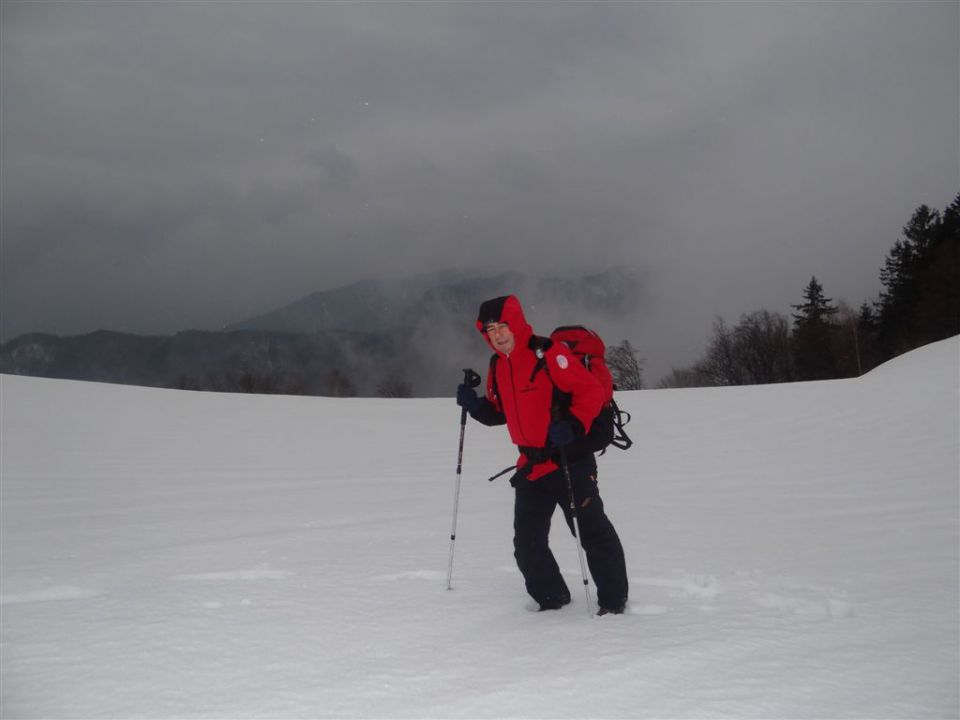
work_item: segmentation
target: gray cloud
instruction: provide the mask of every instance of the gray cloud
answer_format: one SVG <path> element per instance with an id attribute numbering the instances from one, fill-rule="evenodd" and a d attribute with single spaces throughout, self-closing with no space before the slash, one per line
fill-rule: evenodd
<path id="1" fill-rule="evenodd" d="M 715 314 L 734 319 L 760 307 L 786 312 L 814 273 L 833 297 L 857 304 L 877 294 L 877 269 L 913 209 L 922 202 L 941 208 L 960 190 L 959 12 L 957 3 L 243 3 L 3 2 L 2 7 L 2 338 L 33 329 L 72 334 L 104 327 L 140 332 L 218 327 L 322 289 L 365 277 L 386 277 L 445 267 L 556 273 L 629 265 L 644 268 L 652 301 L 623 332 L 647 354 L 655 373 L 689 361 L 701 350 Z"/>

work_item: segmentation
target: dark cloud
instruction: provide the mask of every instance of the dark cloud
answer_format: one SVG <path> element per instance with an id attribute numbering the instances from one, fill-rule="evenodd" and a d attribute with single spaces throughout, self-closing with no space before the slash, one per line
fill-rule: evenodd
<path id="1" fill-rule="evenodd" d="M 102 327 L 142 332 L 215 327 L 249 317 L 312 292 L 364 277 L 387 277 L 447 267 L 553 274 L 623 265 L 643 268 L 651 301 L 623 333 L 644 349 L 656 373 L 698 354 L 718 312 L 731 320 L 760 307 L 786 312 L 814 273 L 833 297 L 857 304 L 877 294 L 877 268 L 914 208 L 922 202 L 942 208 L 959 190 L 958 4 L 953 3 L 441 3 L 3 2 L 2 7 L 2 338 L 32 329 L 74 334 Z"/>

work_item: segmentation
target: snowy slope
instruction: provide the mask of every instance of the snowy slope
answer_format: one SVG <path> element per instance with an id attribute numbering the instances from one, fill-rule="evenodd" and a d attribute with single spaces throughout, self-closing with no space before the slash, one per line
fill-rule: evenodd
<path id="1" fill-rule="evenodd" d="M 333 399 L 220 395 L 2 376 L 2 718 L 119 717 L 765 717 L 945 718 L 958 716 L 958 338 L 904 355 L 857 380 L 758 387 L 624 393 L 636 447 L 601 458 L 603 498 L 624 542 L 632 588 L 629 615 L 588 618 L 582 592 L 561 612 L 535 613 L 511 558 L 511 488 L 485 479 L 514 459 L 503 429 L 468 425 L 453 590 L 445 590 L 459 413 L 451 399 L 405 400 Z M 581 587 L 575 545 L 557 515 L 552 543 L 572 589 Z"/>

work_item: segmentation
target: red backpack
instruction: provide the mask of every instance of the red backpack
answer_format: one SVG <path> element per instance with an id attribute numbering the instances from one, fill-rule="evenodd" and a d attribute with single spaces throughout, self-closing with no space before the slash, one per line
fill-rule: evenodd
<path id="1" fill-rule="evenodd" d="M 621 410 L 617 405 L 613 396 L 615 388 L 612 376 L 605 362 L 605 345 L 600 336 L 594 331 L 582 326 L 562 326 L 555 329 L 550 336 L 552 343 L 563 343 L 599 382 L 604 390 L 604 405 L 600 413 L 593 423 L 587 436 L 588 444 L 593 452 L 604 452 L 609 445 L 625 450 L 632 446 L 632 441 L 625 432 L 624 427 L 631 419 L 630 414 Z"/>
<path id="2" fill-rule="evenodd" d="M 605 344 L 596 332 L 582 326 L 562 326 L 555 329 L 549 338 L 532 335 L 529 346 L 536 353 L 538 361 L 531 376 L 531 382 L 538 372 L 546 369 L 545 352 L 552 344 L 561 343 L 570 350 L 573 354 L 598 381 L 604 389 L 604 404 L 583 441 L 583 449 L 602 454 L 610 444 L 624 451 L 632 446 L 632 442 L 623 427 L 630 422 L 630 414 L 620 409 L 612 396 L 615 389 L 612 376 L 605 362 Z M 494 352 L 490 359 L 489 371 L 494 394 L 498 391 L 495 371 L 498 354 Z M 569 396 L 554 386 L 554 400 L 558 408 L 569 404 Z"/>
<path id="3" fill-rule="evenodd" d="M 582 441 L 586 450 L 603 454 L 610 445 L 627 451 L 632 445 L 632 441 L 625 432 L 624 426 L 630 422 L 630 414 L 620 409 L 613 398 L 615 387 L 611 374 L 605 362 L 605 345 L 597 333 L 582 326 L 563 326 L 555 329 L 549 338 L 533 336 L 530 341 L 530 347 L 535 351 L 540 362 L 535 366 L 534 374 L 547 367 L 544 361 L 546 349 L 553 343 L 563 343 L 594 376 L 604 389 L 604 404 L 600 412 L 591 425 L 590 431 Z M 489 371 L 494 394 L 497 393 L 495 369 L 498 355 L 494 352 L 490 359 Z M 516 468 L 512 465 L 488 479 L 492 481 Z M 555 398 L 566 395 L 554 386 Z"/>

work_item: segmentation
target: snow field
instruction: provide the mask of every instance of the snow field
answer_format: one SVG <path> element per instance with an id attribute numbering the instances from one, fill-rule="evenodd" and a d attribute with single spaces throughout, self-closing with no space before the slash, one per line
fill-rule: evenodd
<path id="1" fill-rule="evenodd" d="M 551 542 L 573 593 L 573 604 L 558 612 L 536 613 L 512 560 L 512 492 L 505 480 L 485 481 L 515 458 L 503 428 L 467 427 L 452 592 L 445 589 L 460 413 L 450 398 L 406 400 L 338 399 L 220 395 L 0 376 L 2 396 L 2 657 L 3 718 L 118 717 L 532 717 L 945 718 L 958 716 L 960 505 L 958 499 L 960 342 L 954 338 L 905 355 L 856 380 L 755 387 L 621 393 L 635 447 L 600 458 L 602 495 L 625 547 L 632 592 L 628 615 L 598 619 L 587 617 L 575 545 L 557 513 Z"/>

